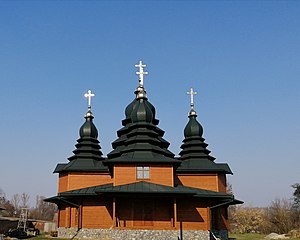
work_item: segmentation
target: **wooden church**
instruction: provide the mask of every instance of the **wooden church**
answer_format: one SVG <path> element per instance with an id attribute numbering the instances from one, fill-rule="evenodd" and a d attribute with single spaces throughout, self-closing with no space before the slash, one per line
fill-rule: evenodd
<path id="1" fill-rule="evenodd" d="M 85 121 L 79 131 L 80 136 L 77 142 L 74 155 L 68 158 L 68 163 L 58 164 L 53 172 L 58 174 L 58 195 L 44 200 L 57 204 L 59 212 L 58 223 L 58 232 L 60 237 L 69 237 L 105 239 L 211 239 L 217 238 L 222 239 L 228 239 L 228 217 L 227 212 L 228 206 L 243 203 L 227 192 L 226 174 L 233 174 L 226 163 L 216 163 L 215 158 L 211 156 L 203 137 L 203 128 L 197 120 L 197 115 L 194 109 L 193 96 L 195 92 L 191 88 L 191 108 L 188 118 L 188 122 L 184 129 L 184 138 L 178 158 L 168 148 L 170 143 L 163 138 L 164 132 L 158 126 L 159 120 L 156 119 L 156 109 L 148 100 L 144 85 L 145 65 L 141 62 L 136 66 L 139 70 L 139 84 L 135 91 L 135 97 L 125 110 L 125 118 L 122 122 L 123 127 L 117 131 L 117 138 L 112 144 L 113 150 L 104 157 L 98 140 L 98 131 L 93 122 L 94 117 L 91 110 L 91 97 L 95 96 L 89 91 L 85 95 L 88 99 L 88 110 L 85 116 Z"/>

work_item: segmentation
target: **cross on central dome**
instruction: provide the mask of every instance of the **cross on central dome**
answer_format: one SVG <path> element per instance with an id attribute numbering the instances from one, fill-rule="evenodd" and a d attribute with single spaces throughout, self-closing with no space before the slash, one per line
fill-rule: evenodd
<path id="1" fill-rule="evenodd" d="M 139 72 L 136 72 L 137 75 L 139 75 L 139 84 L 142 88 L 144 84 L 144 75 L 147 75 L 148 73 L 149 72 L 144 72 L 144 67 L 146 67 L 146 65 L 141 62 L 143 61 L 139 61 L 139 64 L 136 64 L 135 67 L 139 68 Z"/>

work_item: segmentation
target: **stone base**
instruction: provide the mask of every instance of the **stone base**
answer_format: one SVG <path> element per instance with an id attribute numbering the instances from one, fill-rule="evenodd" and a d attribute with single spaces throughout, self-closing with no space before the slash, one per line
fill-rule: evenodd
<path id="1" fill-rule="evenodd" d="M 78 232 L 76 228 L 58 228 L 58 237 L 63 238 L 72 238 L 77 232 L 76 239 L 87 239 L 110 240 L 168 240 L 179 240 L 181 235 L 180 230 L 131 230 L 109 229 L 82 229 Z M 199 230 L 184 230 L 182 233 L 182 240 L 209 240 L 210 236 L 209 231 Z"/>

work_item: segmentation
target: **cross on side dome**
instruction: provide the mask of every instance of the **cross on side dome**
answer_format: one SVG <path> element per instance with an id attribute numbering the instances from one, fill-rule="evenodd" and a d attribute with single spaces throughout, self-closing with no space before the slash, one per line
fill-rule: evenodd
<path id="1" fill-rule="evenodd" d="M 148 73 L 149 72 L 144 72 L 144 67 L 146 67 L 146 65 L 141 62 L 143 61 L 139 61 L 139 64 L 136 64 L 135 67 L 138 68 L 139 68 L 139 72 L 136 72 L 137 75 L 139 75 L 139 86 L 143 87 L 144 83 L 144 75 L 147 75 Z"/>
<path id="2" fill-rule="evenodd" d="M 88 98 L 88 107 L 90 110 L 91 106 L 91 98 L 95 96 L 94 92 L 93 94 L 91 90 L 88 90 L 88 92 L 84 94 L 84 97 Z"/>
<path id="3" fill-rule="evenodd" d="M 191 89 L 190 87 L 190 92 L 187 92 L 188 96 L 189 94 L 191 99 L 190 105 L 192 110 L 194 109 L 194 95 L 198 94 L 196 93 L 198 92 L 194 92 L 192 87 Z"/>

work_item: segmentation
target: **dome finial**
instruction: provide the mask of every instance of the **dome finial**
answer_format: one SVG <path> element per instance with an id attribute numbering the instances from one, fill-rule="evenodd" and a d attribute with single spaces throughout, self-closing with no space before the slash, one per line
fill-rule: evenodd
<path id="1" fill-rule="evenodd" d="M 84 98 L 85 96 L 88 100 L 88 112 L 86 113 L 86 117 L 92 116 L 91 107 L 91 98 L 95 96 L 94 92 L 93 94 L 91 90 L 88 90 L 88 92 L 84 94 Z"/>
<path id="2" fill-rule="evenodd" d="M 194 91 L 193 88 L 190 88 L 190 92 L 187 92 L 188 95 L 190 95 L 190 105 L 191 109 L 189 113 L 189 116 L 194 115 L 196 115 L 196 111 L 194 109 L 194 95 L 195 95 L 198 93 Z"/>
<path id="3" fill-rule="evenodd" d="M 144 86 L 144 75 L 147 75 L 148 73 L 149 72 L 144 72 L 144 67 L 146 67 L 146 65 L 141 62 L 143 61 L 139 61 L 139 64 L 136 64 L 135 67 L 140 69 L 139 70 L 139 71 L 135 73 L 138 75 L 139 75 L 139 86 L 142 87 Z"/>
<path id="4" fill-rule="evenodd" d="M 137 100 L 138 99 L 143 98 L 147 98 L 146 92 L 144 86 L 144 75 L 147 75 L 148 73 L 149 72 L 144 72 L 144 67 L 146 67 L 146 65 L 141 62 L 143 61 L 139 61 L 139 64 L 136 64 L 135 67 L 140 69 L 139 70 L 136 74 L 139 75 L 139 84 L 135 92 Z"/>

